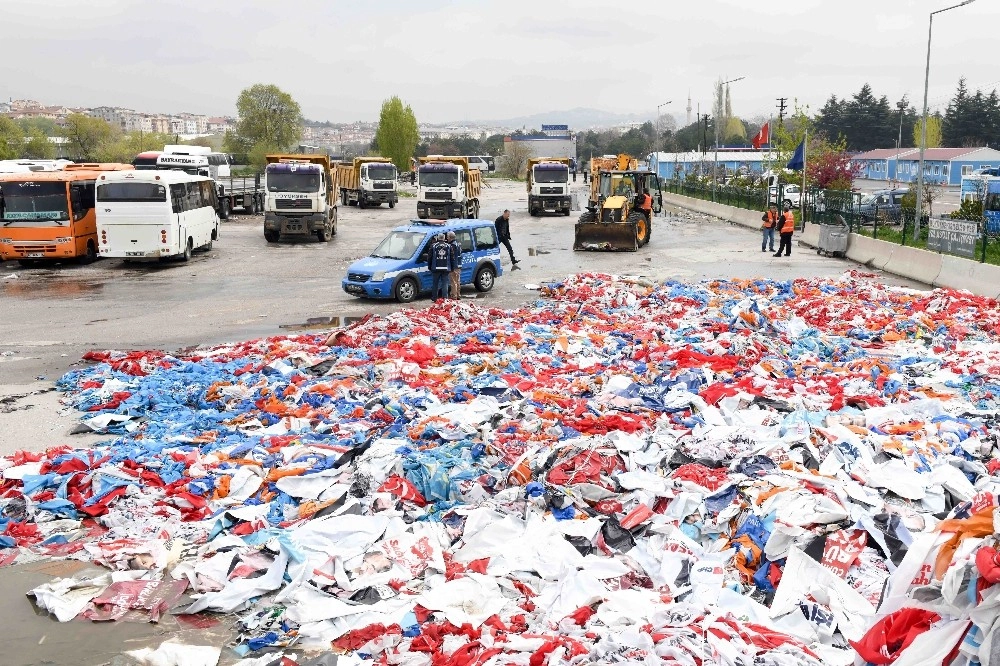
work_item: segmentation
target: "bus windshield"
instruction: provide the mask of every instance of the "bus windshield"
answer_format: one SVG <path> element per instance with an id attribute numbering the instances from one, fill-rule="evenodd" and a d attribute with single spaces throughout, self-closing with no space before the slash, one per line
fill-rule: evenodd
<path id="1" fill-rule="evenodd" d="M 269 192 L 314 193 L 320 190 L 320 174 L 312 173 L 268 172 L 266 176 L 267 188 Z"/>
<path id="2" fill-rule="evenodd" d="M 166 188 L 163 184 L 136 182 L 114 182 L 99 185 L 97 189 L 97 200 L 102 201 L 131 202 L 166 202 Z"/>
<path id="3" fill-rule="evenodd" d="M 4 226 L 8 226 L 16 221 L 69 220 L 66 182 L 45 182 L 25 181 L 23 182 L 8 182 L 0 183 L 0 189 L 3 193 L 5 205 L 3 214 Z"/>

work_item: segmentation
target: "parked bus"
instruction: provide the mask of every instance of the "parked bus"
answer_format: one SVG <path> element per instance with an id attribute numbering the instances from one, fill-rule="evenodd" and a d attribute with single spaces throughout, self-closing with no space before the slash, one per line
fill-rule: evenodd
<path id="1" fill-rule="evenodd" d="M 86 264 L 98 257 L 98 251 L 95 205 L 95 181 L 102 173 L 132 170 L 131 164 L 68 164 L 60 171 L 42 171 L 0 175 L 0 190 L 3 194 L 4 205 L 0 225 L 0 255 L 5 260 L 18 260 L 22 265 L 29 266 L 43 260 L 57 260 L 76 259 Z"/>
<path id="2" fill-rule="evenodd" d="M 216 212 L 216 194 L 213 180 L 204 176 L 190 174 L 177 170 L 164 171 L 138 171 L 103 174 L 97 182 L 96 198 L 98 210 L 97 220 L 100 256 L 130 260 L 162 259 L 176 256 L 187 262 L 195 249 L 210 250 L 219 236 L 219 218 Z"/>
<path id="3" fill-rule="evenodd" d="M 163 151 L 147 151 L 139 154 L 131 161 L 136 170 L 151 170 L 157 168 L 157 161 L 162 152 Z"/>
<path id="4" fill-rule="evenodd" d="M 156 164 L 157 168 L 180 169 L 193 174 L 207 175 L 214 179 L 231 177 L 231 167 L 229 155 L 225 153 L 213 152 L 211 148 L 199 146 L 177 145 L 165 145 L 162 153 L 158 156 Z"/>
<path id="5" fill-rule="evenodd" d="M 21 160 L 0 160 L 0 173 L 16 173 L 39 172 L 59 171 L 72 162 L 68 160 L 33 160 L 23 159 Z"/>

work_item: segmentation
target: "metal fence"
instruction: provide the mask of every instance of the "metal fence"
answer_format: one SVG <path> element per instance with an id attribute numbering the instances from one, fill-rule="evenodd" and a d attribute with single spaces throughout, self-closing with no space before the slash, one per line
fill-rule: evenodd
<path id="1" fill-rule="evenodd" d="M 800 225 L 807 223 L 846 225 L 851 232 L 886 241 L 926 249 L 930 221 L 925 215 L 921 221 L 919 237 L 914 239 L 914 209 L 893 205 L 880 204 L 860 192 L 812 188 L 804 192 L 804 206 L 798 201 L 798 187 L 791 201 Z M 747 209 L 764 211 L 769 203 L 783 203 L 787 198 L 782 184 L 776 188 L 717 185 L 714 189 L 711 183 L 674 179 L 664 181 L 664 189 L 668 192 Z M 982 220 L 978 224 L 975 257 L 977 261 L 1000 265 L 1000 230 Z"/>

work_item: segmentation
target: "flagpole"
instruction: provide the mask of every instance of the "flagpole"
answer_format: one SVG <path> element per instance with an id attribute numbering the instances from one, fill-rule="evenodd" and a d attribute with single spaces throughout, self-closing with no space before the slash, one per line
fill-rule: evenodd
<path id="1" fill-rule="evenodd" d="M 807 156 L 808 130 L 806 130 L 804 135 L 803 144 L 803 159 L 802 182 L 802 189 L 800 193 L 800 218 L 802 222 L 802 228 L 804 231 L 805 225 L 805 207 L 806 185 L 806 168 Z"/>

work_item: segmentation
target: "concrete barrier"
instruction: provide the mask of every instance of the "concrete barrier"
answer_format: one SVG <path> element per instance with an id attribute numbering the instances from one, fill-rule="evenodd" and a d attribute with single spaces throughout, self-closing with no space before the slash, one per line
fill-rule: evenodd
<path id="1" fill-rule="evenodd" d="M 820 232 L 820 225 L 811 223 L 806 225 L 804 230 L 795 234 L 792 239 L 797 241 L 801 244 L 814 248 L 818 247 L 818 244 Z"/>
<path id="2" fill-rule="evenodd" d="M 900 245 L 885 243 L 891 247 L 891 253 L 888 259 L 882 267 L 885 271 L 919 281 L 925 284 L 933 285 L 941 271 L 942 265 L 942 255 L 925 250 Z"/>
<path id="3" fill-rule="evenodd" d="M 867 266 L 881 269 L 889 259 L 892 248 L 891 244 L 875 240 L 868 237 L 852 233 L 849 237 L 846 255 L 848 259 Z"/>
<path id="4" fill-rule="evenodd" d="M 967 290 L 976 294 L 996 298 L 1000 297 L 1000 266 L 979 263 L 968 259 L 946 255 L 941 255 L 941 270 L 932 284 L 936 286 Z"/>

